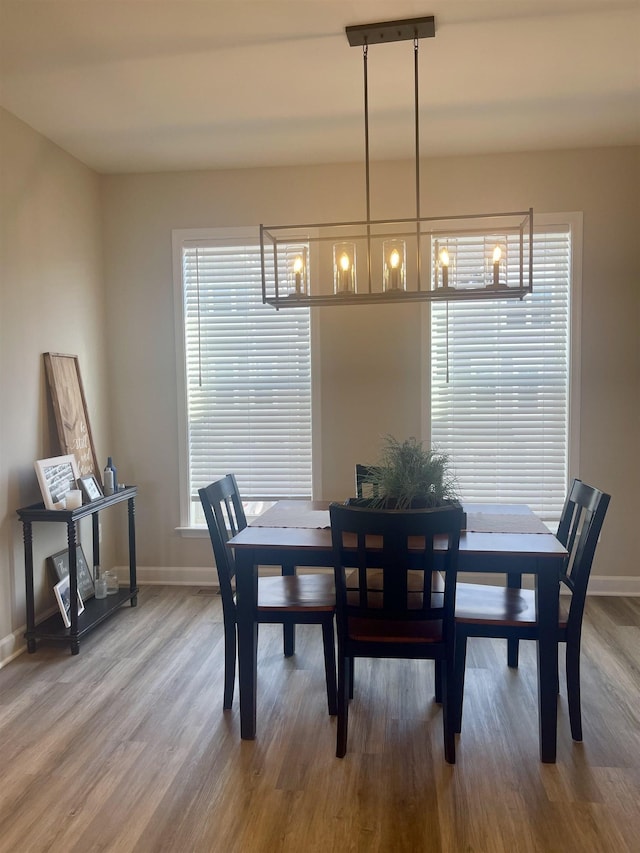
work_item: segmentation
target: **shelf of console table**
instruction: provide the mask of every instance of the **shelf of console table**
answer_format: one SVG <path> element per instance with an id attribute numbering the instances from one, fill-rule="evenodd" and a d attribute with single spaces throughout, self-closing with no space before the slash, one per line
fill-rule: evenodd
<path id="1" fill-rule="evenodd" d="M 95 627 L 116 612 L 124 604 L 129 602 L 133 608 L 137 605 L 136 555 L 135 532 L 135 500 L 137 493 L 137 486 L 127 486 L 110 496 L 103 497 L 72 510 L 48 510 L 42 502 L 16 510 L 23 526 L 25 562 L 26 624 L 25 636 L 29 653 L 35 652 L 37 639 L 69 643 L 72 654 L 79 654 L 79 640 Z M 77 563 L 76 559 L 77 535 L 77 521 L 89 515 L 92 519 L 93 565 L 100 565 L 99 514 L 103 510 L 127 501 L 129 553 L 129 585 L 104 599 L 91 598 L 84 602 L 85 611 L 77 614 Z M 69 560 L 70 610 L 71 626 L 66 629 L 58 612 L 36 624 L 33 570 L 33 522 L 54 522 L 66 524 Z"/>

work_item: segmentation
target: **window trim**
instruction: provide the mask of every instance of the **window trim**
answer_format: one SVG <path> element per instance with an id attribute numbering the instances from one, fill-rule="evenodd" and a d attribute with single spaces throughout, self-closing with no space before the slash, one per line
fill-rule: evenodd
<path id="1" fill-rule="evenodd" d="M 571 237 L 570 274 L 569 351 L 568 426 L 567 488 L 574 477 L 580 476 L 581 347 L 583 224 L 583 212 L 569 212 L 534 214 L 534 234 L 558 226 L 569 227 Z M 431 445 L 431 303 L 424 303 L 422 307 L 421 372 L 421 384 L 422 438 L 427 444 Z M 534 291 L 535 287 L 535 273 L 534 269 Z"/>
<path id="2" fill-rule="evenodd" d="M 190 520 L 191 499 L 189 488 L 188 420 L 187 411 L 188 396 L 187 377 L 184 302 L 182 271 L 182 252 L 185 243 L 216 240 L 247 240 L 259 244 L 259 227 L 240 227 L 218 227 L 172 230 L 172 248 L 174 300 L 175 357 L 176 361 L 179 495 L 179 523 L 175 529 L 184 537 L 199 537 L 208 535 L 205 525 L 191 525 Z M 321 411 L 320 406 L 320 360 L 317 356 L 319 333 L 317 312 L 310 311 L 311 386 L 312 464 L 312 495 L 315 500 L 322 492 L 320 442 Z"/>

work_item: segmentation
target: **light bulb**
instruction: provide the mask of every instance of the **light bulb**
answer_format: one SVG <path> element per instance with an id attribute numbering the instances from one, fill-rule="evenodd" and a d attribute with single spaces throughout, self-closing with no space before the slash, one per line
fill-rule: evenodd
<path id="1" fill-rule="evenodd" d="M 496 245 L 493 254 L 493 287 L 500 287 L 500 282 L 499 277 L 500 269 L 501 249 L 499 245 Z"/>
<path id="2" fill-rule="evenodd" d="M 349 256 L 345 253 L 343 253 L 340 258 L 340 265 L 342 270 L 346 272 L 349 270 L 350 264 Z"/>
<path id="3" fill-rule="evenodd" d="M 391 269 L 398 269 L 400 262 L 400 257 L 399 253 L 397 249 L 393 249 L 389 257 L 389 261 Z"/>
<path id="4" fill-rule="evenodd" d="M 439 254 L 439 258 L 442 269 L 442 285 L 445 289 L 449 287 L 449 281 L 448 277 L 449 271 L 449 256 L 447 248 L 443 248 Z"/>

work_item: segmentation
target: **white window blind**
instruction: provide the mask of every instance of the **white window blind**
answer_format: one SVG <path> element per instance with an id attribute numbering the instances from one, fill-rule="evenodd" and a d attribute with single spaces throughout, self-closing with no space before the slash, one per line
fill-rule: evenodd
<path id="1" fill-rule="evenodd" d="M 248 501 L 295 497 L 310 498 L 312 490 L 311 443 L 311 381 L 310 318 L 308 309 L 277 311 L 262 302 L 259 246 L 245 238 L 243 242 L 227 239 L 183 244 L 182 255 L 186 371 L 189 490 L 192 505 L 198 501 L 197 489 L 226 473 L 235 473 L 243 499 Z"/>
<path id="2" fill-rule="evenodd" d="M 571 260 L 571 237 L 569 227 L 534 234 L 534 292 L 522 301 L 509 300 L 431 304 L 431 443 L 452 458 L 461 498 L 469 502 L 526 503 L 545 520 L 558 520 L 567 488 L 568 450 Z M 464 253 L 484 252 L 481 237 L 470 237 L 457 246 L 458 262 L 465 265 Z M 515 262 L 514 252 L 509 253 L 510 264 Z"/>

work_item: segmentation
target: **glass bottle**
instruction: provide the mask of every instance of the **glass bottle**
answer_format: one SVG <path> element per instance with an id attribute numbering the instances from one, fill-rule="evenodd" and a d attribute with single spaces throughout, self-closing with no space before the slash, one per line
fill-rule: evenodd
<path id="1" fill-rule="evenodd" d="M 113 467 L 111 457 L 108 458 L 103 474 L 103 488 L 105 496 L 113 495 L 116 489 L 115 478 L 115 471 Z"/>
<path id="2" fill-rule="evenodd" d="M 107 579 L 101 571 L 99 565 L 94 565 L 94 577 L 95 599 L 105 599 L 107 596 Z"/>
<path id="3" fill-rule="evenodd" d="M 112 457 L 108 456 L 107 465 L 112 470 L 113 474 L 113 490 L 115 494 L 118 490 L 117 470 L 112 460 Z"/>

